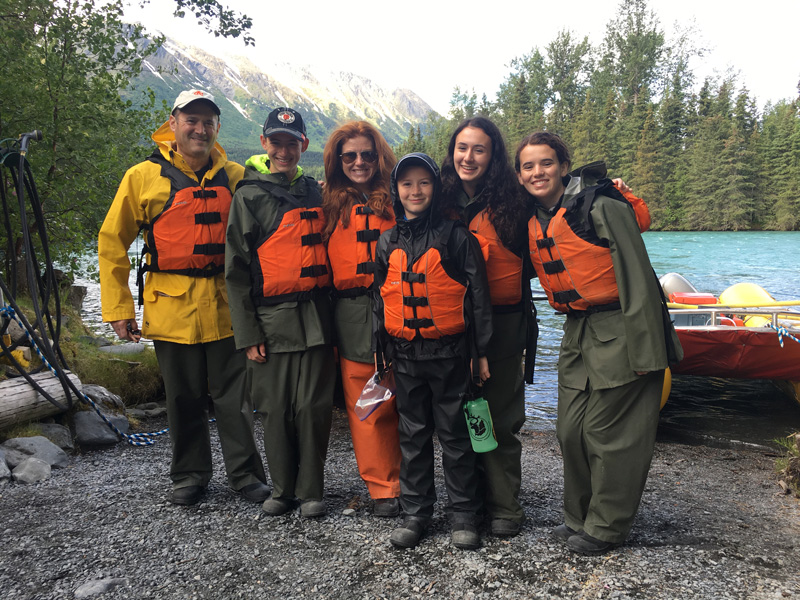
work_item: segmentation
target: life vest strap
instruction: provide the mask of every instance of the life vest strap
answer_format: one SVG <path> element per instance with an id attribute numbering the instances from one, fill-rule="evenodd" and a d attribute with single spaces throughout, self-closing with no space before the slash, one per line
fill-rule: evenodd
<path id="1" fill-rule="evenodd" d="M 300 277 L 319 277 L 327 274 L 328 270 L 326 265 L 310 265 L 312 266 L 302 267 L 301 270 Z"/>
<path id="2" fill-rule="evenodd" d="M 427 297 L 407 296 L 403 296 L 403 305 L 411 307 L 419 307 L 428 306 L 429 302 Z"/>
<path id="3" fill-rule="evenodd" d="M 203 189 L 193 190 L 193 197 L 202 199 L 207 198 L 214 198 L 218 196 L 216 190 L 211 189 L 207 189 Z"/>
<path id="4" fill-rule="evenodd" d="M 196 244 L 194 247 L 193 254 L 198 255 L 216 255 L 225 253 L 225 244 L 216 244 L 210 243 L 208 244 Z"/>
<path id="5" fill-rule="evenodd" d="M 426 318 L 416 318 L 412 319 L 404 319 L 404 323 L 405 327 L 418 330 L 420 329 L 433 327 L 434 324 L 432 319 Z"/>
<path id="6" fill-rule="evenodd" d="M 301 236 L 301 246 L 310 246 L 320 244 L 322 243 L 321 233 L 317 232 L 316 233 L 308 234 Z"/>
<path id="7" fill-rule="evenodd" d="M 356 207 L 355 211 L 357 215 L 369 215 L 374 214 L 374 211 L 369 206 L 365 205 L 360 205 Z"/>
<path id="8" fill-rule="evenodd" d="M 565 271 L 565 267 L 563 262 L 560 258 L 559 260 L 544 262 L 542 263 L 543 269 L 546 274 L 552 274 L 559 273 Z"/>
<path id="9" fill-rule="evenodd" d="M 373 274 L 376 269 L 376 264 L 372 261 L 358 263 L 356 269 L 356 274 Z"/>
<path id="10" fill-rule="evenodd" d="M 260 296 L 251 296 L 254 306 L 274 306 L 286 302 L 306 302 L 322 296 L 328 293 L 328 288 L 319 288 L 315 287 L 314 289 L 300 292 L 292 292 L 268 297 Z"/>
<path id="11" fill-rule="evenodd" d="M 357 287 L 341 290 L 333 289 L 333 296 L 337 298 L 344 298 L 349 299 L 364 296 L 370 294 L 370 289 L 365 287 Z"/>
<path id="12" fill-rule="evenodd" d="M 522 312 L 523 308 L 523 302 L 521 301 L 515 304 L 503 305 L 492 305 L 492 312 L 495 314 L 509 314 L 513 313 Z"/>
<path id="13" fill-rule="evenodd" d="M 306 210 L 300 212 L 300 218 L 303 219 L 307 220 L 312 219 L 317 219 L 319 216 L 317 212 L 318 211 L 310 211 Z"/>
<path id="14" fill-rule="evenodd" d="M 579 318 L 583 318 L 592 314 L 617 310 L 621 310 L 621 305 L 618 301 L 606 304 L 589 306 L 586 310 L 571 310 L 567 313 L 571 316 Z"/>
<path id="15" fill-rule="evenodd" d="M 195 216 L 195 224 L 200 225 L 207 225 L 214 224 L 222 222 L 221 213 L 217 211 L 212 212 L 196 213 Z"/>
<path id="16" fill-rule="evenodd" d="M 410 271 L 403 271 L 401 274 L 402 281 L 410 283 L 425 283 L 425 273 L 417 273 Z"/>
<path id="17" fill-rule="evenodd" d="M 537 239 L 536 242 L 537 248 L 544 249 L 552 247 L 555 245 L 555 240 L 551 237 L 545 237 L 547 238 Z"/>
<path id="18" fill-rule="evenodd" d="M 571 302 L 575 302 L 581 299 L 581 297 L 577 290 L 571 289 L 573 290 L 561 291 L 553 293 L 553 301 L 558 304 L 567 304 Z"/>
<path id="19" fill-rule="evenodd" d="M 357 231 L 356 236 L 357 242 L 373 242 L 378 240 L 381 233 L 379 229 L 370 229 L 368 230 L 363 230 Z"/>

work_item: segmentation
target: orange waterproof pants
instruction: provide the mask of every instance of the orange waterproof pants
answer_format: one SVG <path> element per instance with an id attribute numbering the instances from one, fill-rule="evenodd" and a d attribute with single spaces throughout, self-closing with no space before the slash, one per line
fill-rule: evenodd
<path id="1" fill-rule="evenodd" d="M 401 457 L 398 435 L 398 417 L 394 395 L 390 400 L 385 402 L 363 421 L 359 420 L 354 411 L 355 405 L 367 381 L 376 372 L 373 364 L 352 361 L 339 357 L 345 401 L 354 450 L 360 475 L 367 486 L 371 498 L 376 499 L 398 497 L 400 493 L 399 476 Z"/>

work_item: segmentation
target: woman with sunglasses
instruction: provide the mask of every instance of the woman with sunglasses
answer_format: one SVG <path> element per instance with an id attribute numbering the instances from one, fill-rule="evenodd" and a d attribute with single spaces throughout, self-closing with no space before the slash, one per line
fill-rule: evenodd
<path id="1" fill-rule="evenodd" d="M 397 428 L 398 420 L 394 397 L 383 404 L 362 421 L 355 415 L 354 407 L 364 386 L 375 371 L 372 343 L 372 302 L 369 293 L 373 280 L 375 246 L 381 233 L 395 225 L 389 190 L 390 173 L 396 161 L 394 154 L 382 135 L 370 123 L 360 121 L 346 123 L 333 132 L 326 145 L 323 154 L 326 179 L 323 195 L 323 209 L 327 224 L 322 236 L 327 240 L 336 298 L 334 314 L 340 365 L 347 413 L 359 472 L 374 502 L 373 514 L 389 518 L 399 514 L 399 474 L 401 459 Z"/>
<path id="2" fill-rule="evenodd" d="M 523 257 L 527 250 L 525 205 L 516 185 L 515 173 L 510 164 L 502 136 L 496 125 L 483 116 L 464 120 L 453 133 L 442 167 L 444 206 L 451 216 L 462 219 L 479 239 L 484 250 L 493 312 L 493 334 L 487 352 L 491 377 L 483 385 L 483 394 L 489 404 L 498 445 L 495 450 L 479 455 L 486 496 L 485 504 L 494 536 L 515 536 L 519 531 L 525 516 L 519 501 L 521 482 L 521 444 L 516 435 L 525 420 L 524 402 L 523 353 L 528 348 L 530 374 L 525 374 L 531 379 L 538 330 L 530 299 L 529 277 L 524 274 Z"/>

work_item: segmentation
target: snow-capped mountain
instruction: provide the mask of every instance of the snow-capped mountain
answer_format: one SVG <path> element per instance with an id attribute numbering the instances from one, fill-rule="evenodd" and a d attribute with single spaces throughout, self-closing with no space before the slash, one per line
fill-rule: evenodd
<path id="1" fill-rule="evenodd" d="M 305 118 L 311 150 L 320 151 L 330 132 L 338 125 L 349 120 L 366 120 L 372 122 L 393 146 L 406 137 L 409 127 L 421 123 L 433 109 L 410 89 L 386 90 L 365 77 L 345 72 L 322 72 L 305 66 L 285 63 L 255 64 L 249 59 L 241 56 L 214 56 L 197 48 L 185 46 L 168 39 L 153 57 L 148 59 L 135 87 L 148 86 L 154 90 L 158 99 L 165 99 L 169 105 L 182 89 L 199 88 L 213 92 L 222 111 L 220 141 L 230 154 L 238 154 L 239 149 L 246 154 L 259 149 L 258 137 L 267 114 L 273 108 L 284 105 L 299 110 Z M 241 155 L 233 157 L 241 160 Z"/>

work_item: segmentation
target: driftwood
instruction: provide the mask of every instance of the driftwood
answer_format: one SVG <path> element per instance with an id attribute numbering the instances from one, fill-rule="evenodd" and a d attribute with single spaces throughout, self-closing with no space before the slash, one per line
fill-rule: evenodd
<path id="1" fill-rule="evenodd" d="M 17 423 L 40 419 L 60 413 L 60 409 L 47 400 L 31 387 L 31 386 L 22 376 L 0 382 L 0 428 L 8 427 Z M 52 397 L 62 405 L 66 405 L 65 393 L 61 384 L 50 372 L 40 372 L 31 377 Z M 75 384 L 78 389 L 83 389 L 77 375 L 67 372 L 70 380 Z M 73 403 L 77 400 L 73 396 Z"/>

